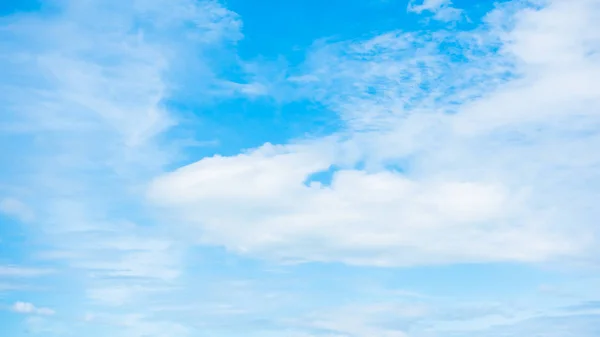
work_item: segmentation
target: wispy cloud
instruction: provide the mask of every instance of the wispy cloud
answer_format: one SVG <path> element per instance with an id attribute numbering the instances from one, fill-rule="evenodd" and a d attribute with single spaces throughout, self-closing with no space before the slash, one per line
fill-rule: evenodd
<path id="1" fill-rule="evenodd" d="M 18 266 L 8 266 L 0 266 L 0 276 L 5 277 L 36 277 L 49 274 L 54 271 L 50 269 L 34 268 L 30 268 Z"/>
<path id="2" fill-rule="evenodd" d="M 407 8 L 409 12 L 414 12 L 418 14 L 425 12 L 429 12 L 434 14 L 434 18 L 438 20 L 445 21 L 451 21 L 459 19 L 462 11 L 452 6 L 452 0 L 410 0 Z"/>
<path id="3" fill-rule="evenodd" d="M 13 217 L 23 222 L 29 222 L 34 219 L 34 215 L 32 211 L 29 207 L 19 200 L 14 198 L 4 198 L 0 200 L 0 213 Z"/>
<path id="4" fill-rule="evenodd" d="M 17 302 L 10 308 L 15 312 L 25 314 L 47 315 L 51 315 L 55 314 L 55 311 L 49 308 L 41 307 L 37 307 L 33 304 L 28 302 Z"/>
<path id="5" fill-rule="evenodd" d="M 180 148 L 164 141 L 164 135 L 178 124 L 178 112 L 167 109 L 167 100 L 180 90 L 175 81 L 187 67 L 195 69 L 196 76 L 203 77 L 203 85 L 216 90 L 223 85 L 208 65 L 209 54 L 227 48 L 241 38 L 241 22 L 237 15 L 214 1 L 179 0 L 175 1 L 144 0 L 125 3 L 117 1 L 61 1 L 41 12 L 24 13 L 3 17 L 0 22 L 1 86 L 0 102 L 6 108 L 0 119 L 3 134 L 10 138 L 10 144 L 21 144 L 11 168 L 16 173 L 1 183 L 20 193 L 13 200 L 24 200 L 37 219 L 28 230 L 32 239 L 40 243 L 31 254 L 62 269 L 58 277 L 89 298 L 70 299 L 78 305 L 89 302 L 96 308 L 120 306 L 125 315 L 129 310 L 141 316 L 127 323 L 130 334 L 153 323 L 145 321 L 144 294 L 168 291 L 173 288 L 181 272 L 183 245 L 174 242 L 164 228 L 147 221 L 142 224 L 135 220 L 148 219 L 142 195 L 144 183 L 180 155 Z M 0 276 L 36 276 L 40 271 L 19 267 L 2 267 Z M 24 218 L 23 208 L 12 200 L 2 202 L 3 211 Z M 18 304 L 18 310 L 41 314 L 45 310 L 24 302 Z M 32 142 L 18 143 L 17 139 L 28 139 Z M 148 327 L 147 334 L 155 328 Z"/>

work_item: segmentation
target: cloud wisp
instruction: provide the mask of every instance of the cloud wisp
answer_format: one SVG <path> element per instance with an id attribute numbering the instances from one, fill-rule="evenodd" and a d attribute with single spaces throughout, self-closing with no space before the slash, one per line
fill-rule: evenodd
<path id="1" fill-rule="evenodd" d="M 49 308 L 41 307 L 37 307 L 33 304 L 28 302 L 16 302 L 11 308 L 13 312 L 24 314 L 47 315 L 51 315 L 55 314 L 55 311 Z"/>

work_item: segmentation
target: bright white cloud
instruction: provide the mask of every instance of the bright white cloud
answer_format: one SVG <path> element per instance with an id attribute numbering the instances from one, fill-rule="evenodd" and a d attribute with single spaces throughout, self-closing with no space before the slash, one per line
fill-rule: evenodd
<path id="1" fill-rule="evenodd" d="M 48 308 L 42 307 L 37 307 L 33 304 L 28 302 L 19 302 L 21 301 L 14 303 L 13 307 L 12 305 L 12 310 L 15 312 L 25 314 L 48 315 L 52 315 L 55 313 L 54 310 Z"/>
<path id="2" fill-rule="evenodd" d="M 594 150 L 600 143 L 597 112 L 600 105 L 597 47 L 599 9 L 596 2 L 583 0 L 570 3 L 555 1 L 540 10 L 522 9 L 514 3 L 498 9 L 487 18 L 488 25 L 469 34 L 420 34 L 388 33 L 363 42 L 350 42 L 318 47 L 308 59 L 305 72 L 291 79 L 305 92 L 337 112 L 348 125 L 339 140 L 327 139 L 307 144 L 275 147 L 268 145 L 238 156 L 206 158 L 155 180 L 149 191 L 155 202 L 170 206 L 200 241 L 226 245 L 230 249 L 272 258 L 337 261 L 360 264 L 391 265 L 477 261 L 512 261 L 537 262 L 593 255 L 598 213 L 593 206 L 599 185 L 597 169 L 600 158 Z M 332 165 L 339 167 L 329 186 L 304 185 L 310 174 L 328 169 Z M 460 52 L 448 53 L 448 46 L 461 46 Z"/>
<path id="3" fill-rule="evenodd" d="M 558 254 L 571 253 L 576 247 L 558 235 L 553 235 L 528 224 L 519 216 L 523 214 L 521 202 L 527 201 L 521 190 L 511 191 L 494 182 L 442 181 L 421 181 L 409 179 L 400 173 L 386 172 L 369 173 L 357 170 L 343 170 L 336 173 L 330 186 L 311 185 L 307 187 L 304 182 L 310 174 L 327 168 L 327 161 L 318 162 L 318 156 L 300 152 L 262 154 L 270 152 L 268 148 L 235 158 L 220 158 L 206 159 L 156 181 L 152 191 L 153 198 L 182 207 L 177 209 L 189 221 L 202 226 L 201 238 L 210 242 L 223 243 L 232 249 L 244 252 L 268 252 L 265 256 L 317 260 L 338 260 L 360 264 L 405 265 L 459 261 L 515 260 L 540 261 Z"/>

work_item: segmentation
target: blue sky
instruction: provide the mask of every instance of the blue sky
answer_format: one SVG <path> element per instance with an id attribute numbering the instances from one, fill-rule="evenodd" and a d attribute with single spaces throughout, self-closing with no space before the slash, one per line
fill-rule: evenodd
<path id="1" fill-rule="evenodd" d="M 0 325 L 3 336 L 177 337 L 224 336 L 276 337 L 600 336 L 599 212 L 595 204 L 600 190 L 600 91 L 600 3 L 596 0 L 471 1 L 467 0 L 248 1 L 154 0 L 119 1 L 32 0 L 0 2 Z"/>

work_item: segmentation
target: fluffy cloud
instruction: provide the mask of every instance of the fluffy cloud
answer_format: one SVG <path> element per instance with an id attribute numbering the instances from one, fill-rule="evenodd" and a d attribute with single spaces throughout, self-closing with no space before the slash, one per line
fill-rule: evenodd
<path id="1" fill-rule="evenodd" d="M 338 113 L 347 126 L 338 136 L 301 145 L 265 146 L 237 156 L 207 158 L 156 179 L 149 191 L 154 201 L 173 208 L 199 241 L 226 245 L 230 249 L 273 258 L 330 261 L 382 265 L 409 265 L 427 263 L 502 261 L 537 262 L 584 256 L 592 253 L 598 213 L 592 206 L 600 182 L 595 172 L 600 159 L 593 149 L 600 144 L 597 112 L 600 102 L 598 75 L 598 5 L 593 1 L 583 0 L 571 3 L 549 2 L 539 10 L 519 2 L 501 7 L 486 17 L 486 26 L 470 34 L 438 34 L 388 33 L 363 42 L 345 42 L 319 47 L 309 56 L 303 73 L 291 78 L 299 89 Z M 309 183 L 312 174 L 333 169 L 330 184 Z"/>
<path id="2" fill-rule="evenodd" d="M 370 172 L 348 169 L 335 172 L 330 185 L 304 182 L 310 174 L 327 168 L 328 161 L 319 161 L 319 156 L 280 147 L 265 146 L 257 151 L 233 158 L 216 158 L 206 159 L 157 180 L 151 192 L 155 199 L 178 206 L 188 221 L 203 225 L 202 240 L 222 243 L 235 250 L 251 252 L 268 252 L 270 256 L 316 260 L 341 260 L 351 263 L 372 263 L 384 265 L 409 265 L 417 263 L 434 263 L 461 260 L 472 261 L 512 259 L 516 260 L 537 261 L 575 249 L 558 236 L 555 237 L 526 223 L 512 224 L 523 211 L 519 191 L 510 191 L 493 182 L 455 181 L 427 181 L 411 180 L 401 173 L 388 171 Z M 496 226 L 487 226 L 490 221 Z"/>

